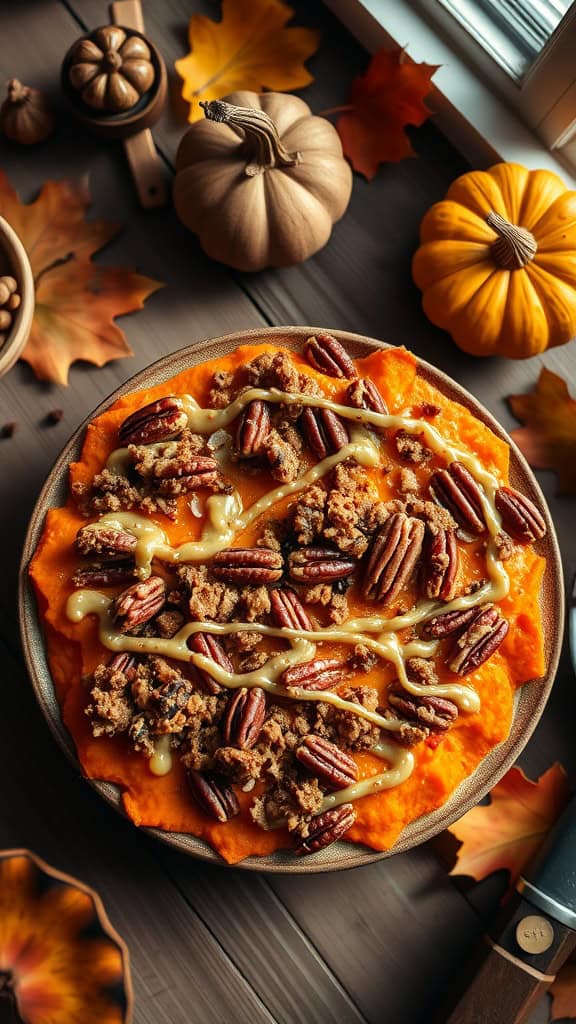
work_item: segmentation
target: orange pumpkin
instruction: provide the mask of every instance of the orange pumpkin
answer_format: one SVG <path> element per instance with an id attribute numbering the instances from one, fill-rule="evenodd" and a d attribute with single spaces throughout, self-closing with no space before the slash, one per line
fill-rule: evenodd
<path id="1" fill-rule="evenodd" d="M 88 887 L 46 865 L 42 860 L 25 850 L 0 851 L 0 1006 L 12 1003 L 22 1024 L 130 1024 L 132 996 L 128 963 L 128 951 L 108 920 L 99 897 Z"/>
<path id="2" fill-rule="evenodd" d="M 517 164 L 500 163 L 485 171 L 472 171 L 453 182 L 444 200 L 432 206 L 421 223 L 421 245 L 413 259 L 413 279 L 423 293 L 423 308 L 430 321 L 450 332 L 458 347 L 473 355 L 500 355 L 523 359 L 565 343 L 576 335 L 576 192 L 567 190 L 560 177 L 546 170 L 529 171 Z"/>

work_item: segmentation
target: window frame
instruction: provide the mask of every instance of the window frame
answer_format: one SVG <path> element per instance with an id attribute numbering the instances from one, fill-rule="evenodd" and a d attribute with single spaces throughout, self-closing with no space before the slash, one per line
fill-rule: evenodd
<path id="1" fill-rule="evenodd" d="M 324 0 L 325 4 L 352 32 L 371 53 L 384 46 L 402 46 L 412 60 L 441 65 L 434 78 L 435 90 L 433 101 L 439 126 L 473 163 L 484 165 L 499 159 L 519 162 L 530 168 L 545 167 L 558 173 L 571 188 L 576 188 L 576 139 L 573 134 L 576 122 L 571 116 L 576 107 L 576 61 L 570 59 L 576 48 L 570 45 L 570 37 L 576 38 L 576 3 L 553 34 L 543 54 L 537 59 L 519 84 L 499 66 L 437 0 Z M 447 18 L 450 31 L 444 26 Z"/>

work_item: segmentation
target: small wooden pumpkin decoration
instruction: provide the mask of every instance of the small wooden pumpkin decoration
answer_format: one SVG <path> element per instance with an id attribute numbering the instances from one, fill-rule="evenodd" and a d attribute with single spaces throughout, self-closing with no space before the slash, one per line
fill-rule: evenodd
<path id="1" fill-rule="evenodd" d="M 100 899 L 93 890 L 72 878 L 50 867 L 33 854 L 25 850 L 0 851 L 0 1020 L 8 1018 L 23 1024 L 129 1024 L 132 1018 L 132 995 L 128 950 L 109 922 Z"/>
<path id="2" fill-rule="evenodd" d="M 11 79 L 7 86 L 7 95 L 0 109 L 0 127 L 4 135 L 12 141 L 25 145 L 32 145 L 43 141 L 51 135 L 55 126 L 55 120 L 53 111 L 45 95 L 40 91 L 24 85 L 17 79 Z"/>
<path id="3" fill-rule="evenodd" d="M 352 183 L 351 169 L 343 157 L 339 136 L 326 119 L 312 115 L 308 106 L 296 96 L 270 92 L 262 95 L 245 91 L 203 105 L 206 120 L 194 123 L 183 137 L 177 155 L 174 200 L 177 213 L 183 224 L 199 236 L 200 243 L 209 256 L 242 271 L 255 271 L 268 266 L 286 266 L 302 262 L 323 247 L 329 239 L 334 222 L 344 215 L 350 198 Z"/>
<path id="4" fill-rule="evenodd" d="M 111 25 L 96 29 L 89 37 L 80 39 L 71 49 L 68 73 L 69 83 L 80 95 L 84 103 L 91 108 L 113 114 L 124 112 L 134 107 L 154 83 L 155 73 L 150 49 L 141 35 L 128 33 L 121 27 Z"/>
<path id="5" fill-rule="evenodd" d="M 517 164 L 500 163 L 485 171 L 476 171 L 463 175 L 452 184 L 444 200 L 434 205 L 426 214 L 420 228 L 421 245 L 413 259 L 413 279 L 423 293 L 423 309 L 432 322 L 450 332 L 458 347 L 473 355 L 501 355 L 513 358 L 525 358 L 570 341 L 576 334 L 576 192 L 568 191 L 560 178 L 547 170 L 529 171 Z"/>

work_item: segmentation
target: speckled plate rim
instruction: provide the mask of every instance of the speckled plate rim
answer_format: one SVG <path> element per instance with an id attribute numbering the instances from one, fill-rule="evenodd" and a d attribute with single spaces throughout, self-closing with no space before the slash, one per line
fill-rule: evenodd
<path id="1" fill-rule="evenodd" d="M 418 372 L 449 397 L 461 403 L 511 447 L 510 481 L 540 505 L 549 530 L 537 549 L 548 558 L 540 597 L 544 624 L 547 671 L 544 677 L 523 687 L 518 694 L 510 736 L 495 748 L 440 808 L 408 824 L 391 850 L 376 851 L 358 844 L 339 842 L 308 858 L 296 859 L 289 850 L 262 857 L 250 856 L 233 867 L 275 873 L 312 873 L 345 869 L 368 864 L 408 850 L 434 837 L 481 800 L 517 759 L 539 721 L 553 685 L 561 649 L 564 620 L 564 594 L 560 554 L 554 527 L 544 496 L 525 459 L 496 419 L 466 390 L 430 364 L 418 358 Z M 69 463 L 78 458 L 87 424 L 125 394 L 167 381 L 185 368 L 235 350 L 239 345 L 272 343 L 300 352 L 307 336 L 327 330 L 344 343 L 353 356 L 360 357 L 389 344 L 353 333 L 328 328 L 298 327 L 256 328 L 233 333 L 192 345 L 159 359 L 127 381 L 85 418 L 56 460 L 43 486 L 31 516 L 20 565 L 19 592 L 20 627 L 25 659 L 37 699 L 54 735 L 77 769 L 81 771 L 71 736 L 62 722 L 47 661 L 39 613 L 27 569 L 43 528 L 46 511 L 66 500 Z M 143 826 L 143 830 L 171 846 L 198 859 L 226 866 L 222 859 L 202 838 Z M 124 817 L 119 786 L 97 780 L 86 780 Z"/>

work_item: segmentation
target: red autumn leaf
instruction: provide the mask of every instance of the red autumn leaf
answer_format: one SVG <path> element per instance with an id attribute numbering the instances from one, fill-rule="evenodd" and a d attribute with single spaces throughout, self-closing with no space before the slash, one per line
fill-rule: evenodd
<path id="1" fill-rule="evenodd" d="M 456 863 L 449 874 L 469 876 L 479 881 L 498 870 L 505 869 L 510 872 L 511 882 L 515 880 L 540 846 L 547 832 L 560 815 L 570 796 L 569 786 L 565 771 L 557 762 L 535 782 L 528 779 L 518 767 L 512 767 L 491 791 L 489 804 L 475 807 L 454 824 L 449 831 L 461 842 Z"/>
<path id="2" fill-rule="evenodd" d="M 534 393 L 509 396 L 508 401 L 515 417 L 526 425 L 511 432 L 512 437 L 523 452 L 531 466 L 536 468 L 551 469 L 557 473 L 559 493 L 576 494 L 576 401 L 570 396 L 566 382 L 559 376 L 544 367 L 541 371 Z"/>
<path id="3" fill-rule="evenodd" d="M 576 962 L 573 958 L 562 966 L 554 982 L 550 986 L 549 991 L 552 997 L 552 1004 L 550 1014 L 550 1021 L 552 1022 L 568 1018 L 572 1019 L 576 1018 Z"/>
<path id="4" fill-rule="evenodd" d="M 354 168 L 370 180 L 375 176 L 379 163 L 397 161 L 415 154 L 404 129 L 407 124 L 420 126 L 431 113 L 423 101 L 433 88 L 431 79 L 438 67 L 410 61 L 403 50 L 393 51 L 382 49 L 373 56 L 366 72 L 353 81 L 348 105 L 336 123 L 345 154 Z"/>
<path id="5" fill-rule="evenodd" d="M 114 322 L 115 317 L 142 308 L 146 298 L 160 287 L 160 283 L 125 269 L 98 266 L 90 258 L 119 232 L 119 226 L 102 220 L 85 221 L 84 217 L 91 200 L 86 180 L 46 181 L 34 203 L 22 204 L 4 173 L 0 171 L 0 213 L 15 229 L 28 253 L 35 283 L 36 308 L 31 333 L 22 358 L 29 363 L 39 379 L 67 385 L 69 365 L 80 358 L 100 366 L 112 360 L 133 354 L 124 333 Z"/>

